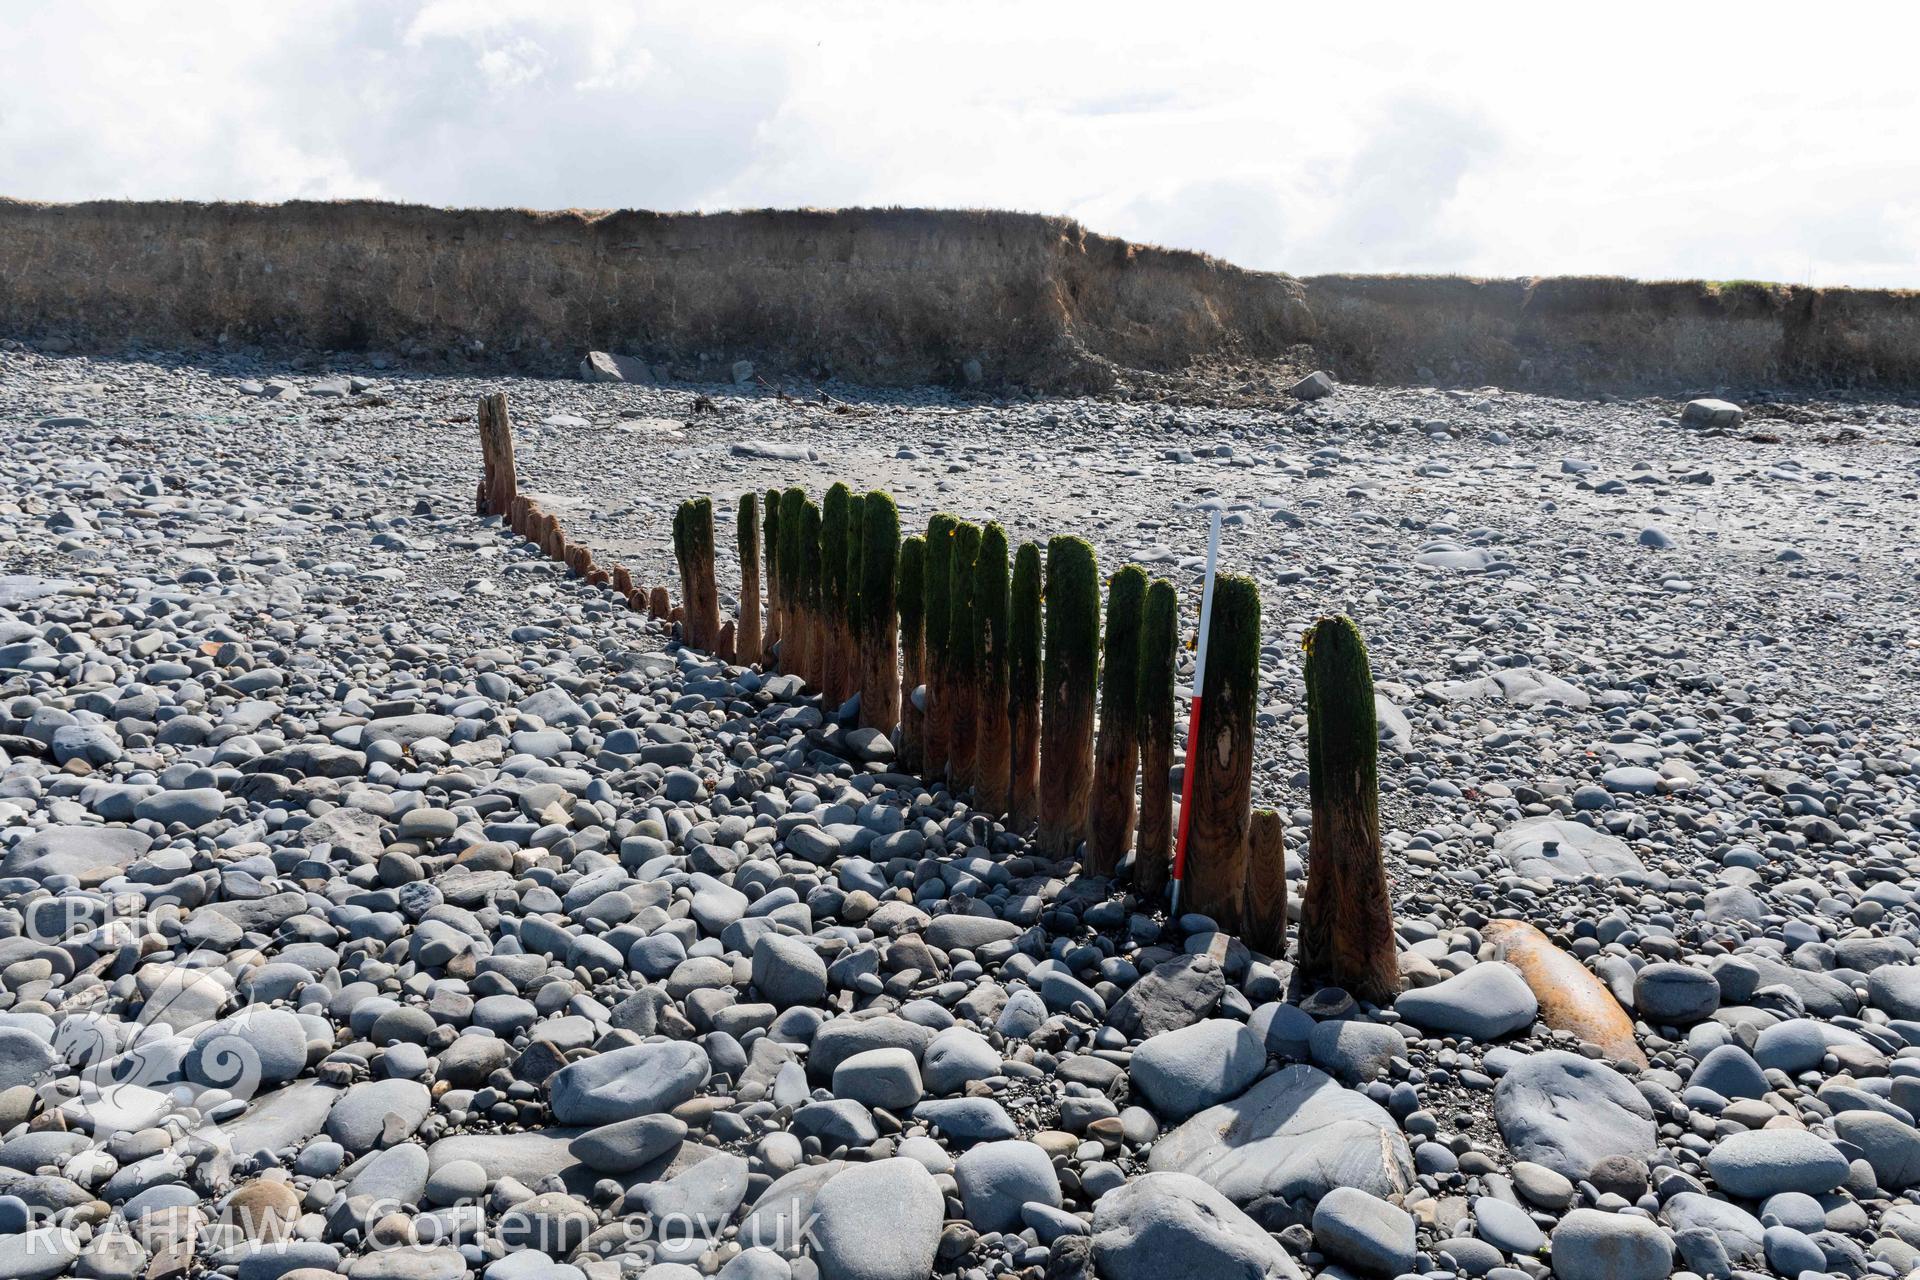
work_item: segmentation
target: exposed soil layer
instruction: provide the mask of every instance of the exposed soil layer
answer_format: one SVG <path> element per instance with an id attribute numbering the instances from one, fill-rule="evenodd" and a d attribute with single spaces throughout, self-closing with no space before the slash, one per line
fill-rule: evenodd
<path id="1" fill-rule="evenodd" d="M 1303 280 L 1095 234 L 1066 218 L 999 212 L 923 210 L 757 211 L 717 214 L 443 209 L 368 202 L 291 202 L 282 205 L 108 202 L 56 205 L 0 200 L 0 333 L 97 352 L 138 344 L 382 352 L 403 364 L 560 373 L 591 348 L 638 355 L 668 378 L 709 382 L 745 358 L 772 381 L 837 378 L 885 387 L 937 384 L 1073 394 L 1121 388 L 1181 394 L 1179 375 L 1198 368 L 1327 366 L 1344 380 L 1597 390 L 1855 386 L 1902 392 L 1920 384 L 1920 294 L 1711 282 L 1646 283 L 1616 279 L 1475 280 L 1456 277 L 1321 276 Z"/>

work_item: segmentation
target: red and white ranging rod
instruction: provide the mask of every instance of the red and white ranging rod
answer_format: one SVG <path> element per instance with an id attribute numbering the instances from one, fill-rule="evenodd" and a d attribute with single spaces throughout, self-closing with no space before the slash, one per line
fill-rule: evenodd
<path id="1" fill-rule="evenodd" d="M 1186 760 L 1183 770 L 1181 805 L 1172 876 L 1170 914 L 1177 919 L 1187 854 L 1195 764 L 1198 757 L 1202 702 L 1221 525 L 1221 513 L 1215 509 L 1211 514 L 1188 729 Z"/>

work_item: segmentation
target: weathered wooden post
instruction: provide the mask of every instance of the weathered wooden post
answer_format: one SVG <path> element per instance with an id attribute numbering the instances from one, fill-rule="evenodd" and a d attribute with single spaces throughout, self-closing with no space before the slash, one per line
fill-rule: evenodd
<path id="1" fill-rule="evenodd" d="M 807 641 L 810 630 L 808 623 L 805 581 L 805 557 L 801 543 L 805 524 L 804 513 L 807 502 L 805 491 L 796 486 L 783 491 L 780 498 L 778 527 L 779 549 L 778 558 L 783 607 L 780 665 L 783 673 L 807 679 Z"/>
<path id="2" fill-rule="evenodd" d="M 1251 949 L 1271 958 L 1283 957 L 1286 945 L 1288 896 L 1284 852 L 1284 827 L 1280 815 L 1272 809 L 1256 809 L 1251 813 L 1246 861 L 1245 911 L 1244 940 Z"/>
<path id="3" fill-rule="evenodd" d="M 655 620 L 666 620 L 671 616 L 672 606 L 669 592 L 665 586 L 657 585 L 652 588 L 648 596 L 647 609 L 649 618 Z"/>
<path id="4" fill-rule="evenodd" d="M 1186 871 L 1186 908 L 1210 916 L 1226 931 L 1239 932 L 1244 924 L 1247 843 L 1254 751 L 1254 716 L 1258 688 L 1261 610 L 1258 589 L 1250 578 L 1222 573 L 1217 577 L 1197 741 L 1188 743 L 1186 768 L 1193 771 Z"/>
<path id="5" fill-rule="evenodd" d="M 783 624 L 784 596 L 779 580 L 778 531 L 781 500 L 778 490 L 769 489 L 765 496 L 763 523 L 763 560 L 766 568 L 765 633 L 761 645 L 763 660 L 770 668 L 776 646 L 780 641 Z"/>
<path id="6" fill-rule="evenodd" d="M 835 482 L 825 493 L 821 508 L 820 554 L 821 558 L 821 619 L 823 643 L 820 650 L 820 686 L 829 703 L 839 703 L 847 697 L 847 676 L 848 660 L 845 623 L 847 606 L 849 550 L 850 488 L 843 482 Z"/>
<path id="7" fill-rule="evenodd" d="M 804 649 L 806 665 L 803 677 L 814 689 L 824 691 L 827 638 L 823 600 L 824 585 L 822 542 L 822 509 L 809 499 L 803 502 L 800 513 L 799 547 L 802 565 L 800 574 L 805 608 L 807 638 Z"/>
<path id="8" fill-rule="evenodd" d="M 720 628 L 714 562 L 714 524 L 711 498 L 700 497 L 683 501 L 676 518 L 675 547 L 684 586 L 683 601 L 688 641 L 694 648 L 715 652 Z"/>
<path id="9" fill-rule="evenodd" d="M 1377 721 L 1368 652 L 1357 626 L 1344 616 L 1318 620 L 1305 639 L 1305 665 L 1309 727 L 1309 771 L 1312 823 L 1297 961 L 1303 979 L 1340 986 L 1357 998 L 1376 1003 L 1389 1002 L 1400 989 L 1397 947 L 1379 829 L 1377 765 Z"/>
<path id="10" fill-rule="evenodd" d="M 1099 721 L 1086 865 L 1089 874 L 1112 876 L 1134 841 L 1136 810 L 1135 794 L 1139 755 L 1138 691 L 1141 626 L 1148 579 L 1141 567 L 1128 564 L 1109 581 L 1100 683 Z"/>
<path id="11" fill-rule="evenodd" d="M 952 594 L 953 534 L 958 519 L 947 513 L 937 513 L 929 519 L 923 565 L 923 608 L 925 699 L 923 746 L 923 771 L 929 779 L 945 777 L 949 758 L 951 705 L 947 685 Z"/>
<path id="12" fill-rule="evenodd" d="M 759 525 L 757 493 L 749 490 L 738 498 L 736 525 L 737 551 L 741 568 L 740 614 L 735 635 L 736 660 L 746 663 L 757 661 L 761 652 L 762 620 Z"/>
<path id="13" fill-rule="evenodd" d="M 1008 700 L 1011 755 L 1009 812 L 1018 827 L 1036 822 L 1039 814 L 1040 691 L 1042 676 L 1042 576 L 1040 548 L 1034 542 L 1022 543 L 1015 557 L 1009 604 Z"/>
<path id="14" fill-rule="evenodd" d="M 915 771 L 923 767 L 923 717 L 912 697 L 924 680 L 924 620 L 925 596 L 923 579 L 925 542 L 923 537 L 915 535 L 906 538 L 900 545 L 896 595 L 899 623 L 902 675 L 899 699 L 900 743 L 897 760 L 903 769 Z"/>
<path id="15" fill-rule="evenodd" d="M 991 521 L 983 532 L 974 575 L 975 654 L 977 673 L 977 732 L 975 746 L 975 786 L 977 807 L 990 814 L 1007 813 L 1010 801 L 1011 777 L 1008 664 L 1010 644 L 1008 540 L 1003 526 Z"/>
<path id="16" fill-rule="evenodd" d="M 901 697 L 900 680 L 898 586 L 900 567 L 900 527 L 897 507 L 890 493 L 876 489 L 865 496 L 863 507 L 863 530 L 860 542 L 862 558 L 859 577 L 860 639 L 862 653 L 861 722 L 863 726 L 891 734 L 900 715 Z"/>
<path id="17" fill-rule="evenodd" d="M 509 514 L 517 489 L 512 432 L 505 393 L 493 393 L 480 398 L 478 412 L 479 431 L 482 453 L 483 471 L 477 494 L 477 514 L 484 516 L 505 516 Z"/>
<path id="18" fill-rule="evenodd" d="M 1140 729 L 1141 797 L 1133 879 L 1136 896 L 1147 902 L 1156 902 L 1164 894 L 1170 877 L 1173 834 L 1171 773 L 1178 638 L 1178 598 L 1172 582 L 1157 578 L 1148 587 L 1141 628 L 1141 647 L 1138 674 L 1137 712 Z"/>
<path id="19" fill-rule="evenodd" d="M 978 525 L 963 521 L 956 525 L 950 570 L 952 609 L 949 621 L 949 755 L 948 774 L 950 786 L 956 793 L 974 785 L 978 706 L 974 577 L 983 532 Z"/>
<path id="20" fill-rule="evenodd" d="M 846 586 L 839 621 L 845 653 L 840 701 L 844 703 L 861 689 L 864 678 L 865 649 L 861 630 L 864 620 L 861 596 L 865 527 L 864 518 L 865 495 L 857 493 L 850 495 L 848 506 Z"/>
<path id="21" fill-rule="evenodd" d="M 691 499 L 683 499 L 675 511 L 672 527 L 672 534 L 674 557 L 678 578 L 678 608 L 684 611 L 692 596 L 691 561 L 687 531 Z M 690 628 L 683 630 L 688 643 L 692 643 Z M 687 616 L 682 612 L 682 619 Z"/>
<path id="22" fill-rule="evenodd" d="M 1095 688 L 1099 657 L 1099 578 L 1093 546 L 1079 537 L 1056 536 L 1048 543 L 1045 595 L 1045 651 L 1042 702 L 1039 847 L 1057 856 L 1069 856 L 1087 835 L 1095 714 Z"/>

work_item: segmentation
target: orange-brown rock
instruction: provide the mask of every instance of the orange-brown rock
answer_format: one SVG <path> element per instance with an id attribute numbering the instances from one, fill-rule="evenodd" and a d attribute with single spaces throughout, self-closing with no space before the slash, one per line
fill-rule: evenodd
<path id="1" fill-rule="evenodd" d="M 1647 1058 L 1634 1038 L 1632 1021 L 1603 983 L 1572 955 L 1560 949 L 1540 929 L 1521 921 L 1503 919 L 1490 922 L 1481 932 L 1521 974 L 1539 1002 L 1541 1020 L 1554 1030 L 1565 1031 L 1600 1048 L 1610 1059 L 1648 1066 Z"/>

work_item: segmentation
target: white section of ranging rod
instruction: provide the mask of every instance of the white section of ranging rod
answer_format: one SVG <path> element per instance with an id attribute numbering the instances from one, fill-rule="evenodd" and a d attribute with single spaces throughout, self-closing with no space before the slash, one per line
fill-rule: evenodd
<path id="1" fill-rule="evenodd" d="M 1183 767 L 1181 807 L 1171 886 L 1170 916 L 1178 917 L 1189 835 L 1193 779 L 1193 765 L 1199 733 L 1205 668 L 1218 557 L 1219 540 L 1222 524 L 1220 511 L 1215 510 L 1211 514 L 1196 654 L 1195 671 L 1192 687 L 1186 761 Z"/>

